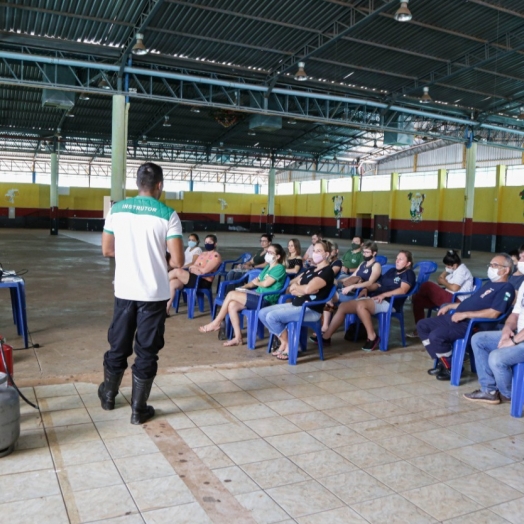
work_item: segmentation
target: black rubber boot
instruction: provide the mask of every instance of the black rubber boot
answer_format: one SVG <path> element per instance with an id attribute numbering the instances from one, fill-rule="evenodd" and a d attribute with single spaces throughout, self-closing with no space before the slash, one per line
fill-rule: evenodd
<path id="1" fill-rule="evenodd" d="M 132 409 L 131 424 L 139 425 L 144 423 L 155 415 L 155 411 L 153 407 L 146 404 L 149 397 L 154 378 L 154 377 L 147 379 L 140 379 L 133 374 L 132 379 L 132 398 L 131 405 Z"/>
<path id="2" fill-rule="evenodd" d="M 118 392 L 124 373 L 116 374 L 111 374 L 104 366 L 104 381 L 100 385 L 98 389 L 98 396 L 101 402 L 101 407 L 105 410 L 113 410 L 115 406 L 115 398 L 118 394 Z"/>

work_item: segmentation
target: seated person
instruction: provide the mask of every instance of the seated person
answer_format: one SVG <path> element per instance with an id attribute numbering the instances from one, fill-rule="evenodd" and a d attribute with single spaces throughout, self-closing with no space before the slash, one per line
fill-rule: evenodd
<path id="1" fill-rule="evenodd" d="M 334 276 L 333 271 L 329 264 L 330 248 L 326 242 L 320 241 L 315 244 L 312 256 L 312 262 L 316 265 L 296 277 L 292 282 L 288 292 L 294 296 L 292 302 L 270 306 L 261 310 L 259 314 L 259 320 L 267 327 L 270 332 L 278 337 L 281 346 L 271 354 L 282 360 L 288 360 L 288 338 L 287 323 L 299 320 L 303 303 L 326 299 L 331 292 L 334 282 Z M 322 313 L 323 305 L 319 305 L 305 310 L 304 321 L 315 321 L 319 319 Z"/>
<path id="2" fill-rule="evenodd" d="M 511 313 L 508 317 L 502 331 L 489 331 L 476 333 L 471 340 L 480 389 L 462 396 L 471 401 L 493 404 L 511 401 L 512 375 L 512 365 L 524 362 L 524 285 L 519 288 L 516 302 Z"/>
<path id="3" fill-rule="evenodd" d="M 363 239 L 359 236 L 355 235 L 352 240 L 351 249 L 346 252 L 342 258 L 342 264 L 343 266 L 340 278 L 346 278 L 355 272 L 363 260 L 362 247 L 363 243 Z"/>
<path id="4" fill-rule="evenodd" d="M 331 246 L 329 262 L 334 274 L 336 279 L 340 272 L 342 268 L 342 261 L 338 258 L 339 252 L 338 244 L 331 240 L 326 240 Z"/>
<path id="5" fill-rule="evenodd" d="M 188 238 L 188 246 L 184 253 L 184 268 L 188 267 L 194 264 L 199 256 L 202 254 L 202 250 L 199 246 L 199 236 L 195 233 L 191 233 Z"/>
<path id="6" fill-rule="evenodd" d="M 396 267 L 389 270 L 376 282 L 362 292 L 370 295 L 351 301 L 341 303 L 324 335 L 324 341 L 329 343 L 332 335 L 344 322 L 346 313 L 357 314 L 367 333 L 367 339 L 362 349 L 366 351 L 372 351 L 378 348 L 380 340 L 374 329 L 372 321 L 372 315 L 387 312 L 390 307 L 390 297 L 407 294 L 416 283 L 416 277 L 412 269 L 413 263 L 411 251 L 401 250 L 396 257 Z M 396 309 L 402 306 L 406 298 L 395 302 Z"/>
<path id="7" fill-rule="evenodd" d="M 509 281 L 514 287 L 517 292 L 524 282 L 524 244 L 519 247 L 517 251 L 518 255 L 518 258 L 514 266 L 515 270 L 510 277 Z"/>
<path id="8" fill-rule="evenodd" d="M 259 297 L 256 293 L 262 293 L 281 289 L 287 277 L 285 267 L 285 254 L 284 250 L 280 244 L 271 244 L 268 249 L 265 255 L 266 266 L 258 277 L 241 287 L 243 289 L 257 291 L 254 293 L 248 293 L 236 290 L 229 292 L 216 318 L 210 323 L 199 328 L 200 333 L 205 333 L 219 330 L 228 313 L 233 327 L 234 336 L 231 340 L 224 342 L 224 346 L 228 347 L 242 345 L 243 343 L 239 313 L 244 309 L 249 309 L 253 310 L 258 307 Z M 261 307 L 274 304 L 278 301 L 278 294 L 266 296 Z"/>
<path id="9" fill-rule="evenodd" d="M 452 294 L 456 292 L 468 292 L 473 290 L 473 277 L 466 265 L 462 263 L 460 258 L 456 251 L 450 249 L 443 258 L 443 262 L 445 266 L 445 271 L 440 274 L 437 280 L 439 285 L 432 282 L 424 282 L 412 299 L 412 304 L 415 323 L 416 324 L 425 317 L 424 310 L 442 306 L 444 304 L 452 302 Z M 418 336 L 416 330 L 406 335 L 412 338 Z M 457 297 L 461 301 L 468 297 L 465 295 Z"/>
<path id="10" fill-rule="evenodd" d="M 312 256 L 314 249 L 315 244 L 323 239 L 323 236 L 320 230 L 319 230 L 311 236 L 311 243 L 306 252 L 303 258 L 304 264 L 304 265 L 308 266 L 312 261 Z"/>
<path id="11" fill-rule="evenodd" d="M 204 246 L 205 250 L 187 270 L 180 268 L 169 271 L 170 297 L 171 297 L 167 303 L 167 314 L 169 314 L 176 290 L 184 288 L 195 288 L 198 275 L 206 274 L 215 272 L 219 267 L 222 261 L 220 254 L 216 250 L 217 242 L 217 238 L 214 234 L 206 235 Z M 200 279 L 199 287 L 210 289 L 213 281 L 213 277 L 205 277 Z"/>
<path id="12" fill-rule="evenodd" d="M 438 380 L 450 380 L 450 376 L 452 348 L 454 341 L 464 337 L 468 327 L 468 320 L 474 318 L 496 318 L 507 311 L 513 303 L 515 296 L 514 288 L 508 281 L 513 265 L 510 257 L 506 254 L 500 254 L 493 257 L 488 267 L 488 277 L 490 281 L 464 301 L 443 306 L 439 311 L 437 316 L 420 320 L 417 324 L 417 329 L 423 345 L 433 359 L 440 359 L 439 364 L 435 368 L 428 370 L 428 374 L 435 375 Z M 446 314 L 451 310 L 455 310 L 454 315 Z"/>
<path id="13" fill-rule="evenodd" d="M 257 252 L 248 262 L 236 266 L 226 275 L 226 280 L 236 280 L 240 278 L 248 271 L 252 269 L 263 268 L 268 264 L 265 261 L 265 255 L 272 240 L 272 235 L 267 233 L 261 234 L 260 241 L 261 251 Z"/>
<path id="14" fill-rule="evenodd" d="M 378 249 L 376 243 L 372 241 L 365 241 L 362 249 L 363 257 L 363 261 L 352 276 L 345 278 L 341 283 L 342 287 L 333 299 L 333 303 L 326 304 L 323 315 L 323 323 L 322 332 L 327 331 L 331 319 L 331 315 L 336 309 L 338 303 L 355 299 L 355 292 L 361 289 L 368 288 L 378 280 L 381 276 L 382 266 L 375 259 Z M 316 336 L 312 335 L 311 340 L 316 341 Z"/>
<path id="15" fill-rule="evenodd" d="M 293 237 L 288 243 L 288 253 L 286 267 L 286 273 L 290 276 L 297 275 L 303 266 L 303 260 L 301 256 L 301 245 L 299 240 Z"/>

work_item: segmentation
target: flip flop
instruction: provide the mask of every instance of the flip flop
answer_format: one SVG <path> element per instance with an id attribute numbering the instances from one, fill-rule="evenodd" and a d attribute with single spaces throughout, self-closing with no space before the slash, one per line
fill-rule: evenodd
<path id="1" fill-rule="evenodd" d="M 280 354 L 276 355 L 276 357 L 277 359 L 286 361 L 289 360 L 289 356 L 287 352 L 281 352 Z"/>
<path id="2" fill-rule="evenodd" d="M 228 341 L 223 343 L 223 346 L 226 347 L 233 347 L 243 345 L 244 343 L 242 339 L 238 340 L 236 339 L 232 339 Z"/>
<path id="3" fill-rule="evenodd" d="M 209 328 L 208 329 L 208 325 L 203 325 L 205 326 L 201 326 L 198 328 L 199 332 L 203 333 L 207 333 L 215 331 L 217 331 Z"/>

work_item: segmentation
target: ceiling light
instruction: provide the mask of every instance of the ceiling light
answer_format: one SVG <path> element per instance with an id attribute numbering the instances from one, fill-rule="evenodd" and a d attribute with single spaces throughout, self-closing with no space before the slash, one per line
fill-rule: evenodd
<path id="1" fill-rule="evenodd" d="M 297 67 L 298 65 L 298 69 L 295 74 L 294 79 L 298 81 L 304 81 L 308 80 L 308 77 L 305 71 L 305 62 L 298 62 Z"/>
<path id="2" fill-rule="evenodd" d="M 136 33 L 136 42 L 132 49 L 132 53 L 135 55 L 141 56 L 147 54 L 148 50 L 143 43 L 144 35 L 140 33 Z"/>
<path id="3" fill-rule="evenodd" d="M 401 22 L 406 22 L 411 20 L 412 19 L 412 15 L 407 5 L 409 2 L 409 0 L 401 0 L 400 3 L 401 4 L 399 8 L 396 12 L 394 16 L 395 20 Z"/>
<path id="4" fill-rule="evenodd" d="M 342 79 L 345 79 L 353 75 L 355 73 L 353 72 L 352 72 L 348 74 Z"/>
<path id="5" fill-rule="evenodd" d="M 85 93 L 81 93 L 79 96 L 79 100 L 88 100 L 91 98 Z"/>
<path id="6" fill-rule="evenodd" d="M 72 109 L 68 111 L 65 116 L 68 117 L 72 118 L 76 116 L 75 115 L 73 111 L 73 109 Z"/>
<path id="7" fill-rule="evenodd" d="M 171 127 L 171 123 L 169 121 L 169 117 L 170 116 L 166 115 L 165 114 L 164 119 L 163 127 Z"/>
<path id="8" fill-rule="evenodd" d="M 190 111 L 194 113 L 200 113 L 200 108 L 196 106 L 192 106 L 194 107 L 191 107 Z"/>
<path id="9" fill-rule="evenodd" d="M 104 89 L 108 90 L 111 89 L 111 86 L 103 77 L 98 84 L 98 87 Z"/>
<path id="10" fill-rule="evenodd" d="M 146 135 L 142 135 L 142 139 L 137 142 L 140 144 L 147 144 L 147 137 Z"/>
<path id="11" fill-rule="evenodd" d="M 251 130 L 246 133 L 250 136 L 256 136 L 256 132 L 255 132 Z"/>
<path id="12" fill-rule="evenodd" d="M 292 125 L 296 125 L 297 123 L 297 121 L 295 120 L 289 120 L 288 119 L 287 124 Z"/>
<path id="13" fill-rule="evenodd" d="M 419 101 L 421 103 L 425 104 L 429 103 L 433 101 L 430 95 L 429 94 L 429 88 L 430 87 L 427 86 L 423 87 L 423 94 Z"/>

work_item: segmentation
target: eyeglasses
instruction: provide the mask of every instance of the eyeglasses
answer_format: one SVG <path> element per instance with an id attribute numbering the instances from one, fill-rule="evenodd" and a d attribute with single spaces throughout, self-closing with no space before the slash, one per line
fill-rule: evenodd
<path id="1" fill-rule="evenodd" d="M 500 268 L 506 268 L 510 266 L 508 266 L 495 263 L 490 263 L 486 266 L 489 268 L 499 269 Z"/>

